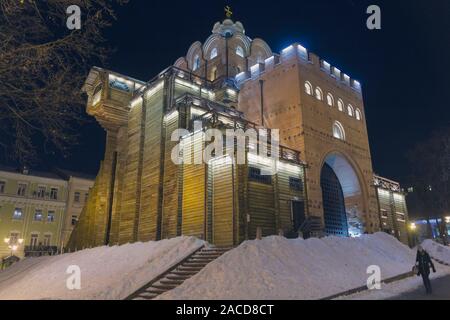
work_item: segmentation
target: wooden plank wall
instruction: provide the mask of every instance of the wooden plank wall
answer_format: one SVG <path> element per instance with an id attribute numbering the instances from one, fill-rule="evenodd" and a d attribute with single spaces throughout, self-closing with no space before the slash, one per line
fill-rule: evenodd
<path id="1" fill-rule="evenodd" d="M 158 90 L 145 98 L 145 132 L 143 144 L 143 151 L 142 174 L 140 177 L 140 209 L 138 215 L 138 220 L 135 226 L 137 229 L 137 240 L 142 241 L 157 240 L 157 228 L 160 186 L 162 182 L 159 168 L 163 165 L 162 160 L 162 144 L 163 134 L 164 91 L 162 87 Z"/>
<path id="2" fill-rule="evenodd" d="M 134 234 L 134 226 L 136 214 L 136 199 L 138 184 L 138 172 L 140 148 L 142 112 L 143 105 L 142 102 L 138 104 L 135 104 L 129 113 L 127 140 L 128 148 L 126 162 L 126 168 L 124 176 L 124 187 L 122 197 L 122 203 L 120 219 L 118 242 L 121 244 L 135 241 Z"/>
<path id="3" fill-rule="evenodd" d="M 211 161 L 210 165 L 211 167 L 212 191 L 212 240 L 215 245 L 222 246 L 230 246 L 234 245 L 234 222 L 236 209 L 235 205 L 234 166 L 230 157 L 224 157 Z"/>
<path id="4" fill-rule="evenodd" d="M 289 164 L 285 164 L 278 167 L 278 171 L 277 175 L 278 181 L 279 221 L 278 225 L 284 232 L 288 232 L 292 230 L 293 224 L 292 217 L 291 204 L 292 200 L 305 201 L 304 187 L 299 191 L 292 189 L 289 184 L 289 177 L 299 178 L 304 186 L 304 171 L 302 167 L 294 165 Z M 305 215 L 306 217 L 306 210 Z"/>
<path id="5" fill-rule="evenodd" d="M 205 223 L 206 201 L 206 164 L 193 164 L 193 157 L 192 158 L 192 164 L 183 164 L 183 185 L 182 214 L 182 235 L 193 235 L 203 239 L 205 238 Z M 195 156 L 199 156 L 199 152 L 202 152 L 202 137 L 203 133 L 201 132 L 193 135 L 186 139 L 185 140 L 188 144 L 187 139 L 192 139 L 191 141 L 192 151 L 191 156 Z M 195 143 L 199 148 L 194 148 Z M 200 150 L 195 152 L 194 149 Z"/>
<path id="6" fill-rule="evenodd" d="M 162 238 L 169 238 L 177 236 L 177 230 L 179 199 L 179 192 L 178 188 L 179 180 L 179 169 L 180 165 L 175 164 L 172 160 L 171 156 L 172 150 L 178 143 L 178 142 L 171 141 L 171 135 L 173 131 L 179 128 L 179 118 L 180 116 L 178 111 L 173 111 L 173 113 L 165 117 L 164 125 L 166 134 L 165 135 L 165 157 L 164 164 L 165 168 L 164 172 L 162 218 Z"/>

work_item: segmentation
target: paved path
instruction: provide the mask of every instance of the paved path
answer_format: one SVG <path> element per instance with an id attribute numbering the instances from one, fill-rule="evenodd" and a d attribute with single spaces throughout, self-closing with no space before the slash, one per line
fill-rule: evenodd
<path id="1" fill-rule="evenodd" d="M 424 285 L 415 290 L 408 292 L 403 293 L 400 295 L 391 298 L 388 300 L 450 300 L 450 275 L 442 277 L 431 280 L 433 292 L 431 295 L 426 295 Z"/>

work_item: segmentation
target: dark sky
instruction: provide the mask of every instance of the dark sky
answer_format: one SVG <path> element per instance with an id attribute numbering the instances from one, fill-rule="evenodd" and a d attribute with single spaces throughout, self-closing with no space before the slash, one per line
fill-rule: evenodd
<path id="1" fill-rule="evenodd" d="M 404 182 L 409 170 L 406 154 L 418 139 L 425 139 L 436 127 L 450 125 L 449 93 L 450 89 L 450 0 L 408 0 L 372 1 L 359 0 L 231 1 L 167 1 L 130 0 L 129 4 L 117 10 L 118 18 L 113 27 L 107 31 L 107 39 L 116 50 L 106 67 L 121 73 L 143 80 L 148 80 L 186 53 L 191 43 L 197 40 L 203 42 L 210 35 L 214 22 L 224 19 L 223 7 L 228 4 L 234 12 L 233 20 L 242 21 L 248 36 L 263 38 L 276 53 L 293 42 L 298 42 L 362 83 L 374 172 Z M 82 137 L 80 146 L 74 148 L 72 155 L 63 165 L 76 170 L 96 173 L 104 148 L 104 133 L 94 122 L 79 129 Z M 371 31 L 366 28 L 366 8 L 371 4 L 380 5 L 382 13 L 382 30 Z"/>

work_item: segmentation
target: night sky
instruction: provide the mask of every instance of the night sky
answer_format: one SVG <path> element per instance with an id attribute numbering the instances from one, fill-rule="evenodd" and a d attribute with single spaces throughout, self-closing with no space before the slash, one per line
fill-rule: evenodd
<path id="1" fill-rule="evenodd" d="M 224 19 L 223 6 L 230 5 L 234 13 L 233 20 L 243 22 L 247 36 L 263 38 L 275 52 L 279 52 L 291 43 L 298 42 L 362 83 L 374 171 L 381 175 L 404 182 L 410 170 L 406 154 L 416 141 L 426 138 L 437 127 L 450 125 L 449 93 L 450 89 L 450 0 L 413 0 L 367 1 L 363 0 L 229 1 L 165 1 L 131 0 L 129 4 L 117 10 L 118 18 L 113 27 L 106 32 L 107 40 L 116 50 L 106 67 L 141 80 L 148 80 L 186 54 L 190 45 L 197 40 L 204 42 L 211 32 L 214 23 Z M 80 128 L 80 145 L 75 147 L 67 160 L 57 160 L 57 165 L 80 171 L 95 173 L 103 156 L 104 144 L 104 134 L 102 129 L 93 121 Z M 382 13 L 382 30 L 371 31 L 366 28 L 366 8 L 372 4 L 380 5 Z"/>

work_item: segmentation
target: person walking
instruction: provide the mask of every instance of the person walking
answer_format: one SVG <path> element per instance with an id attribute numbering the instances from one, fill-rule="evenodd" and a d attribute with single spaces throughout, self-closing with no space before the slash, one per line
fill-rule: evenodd
<path id="1" fill-rule="evenodd" d="M 423 248 L 420 244 L 418 248 L 416 259 L 417 275 L 420 276 L 421 274 L 426 291 L 426 294 L 430 294 L 432 293 L 432 289 L 431 284 L 429 277 L 430 273 L 430 265 L 432 269 L 435 274 L 436 270 L 435 267 L 429 255 Z"/>

